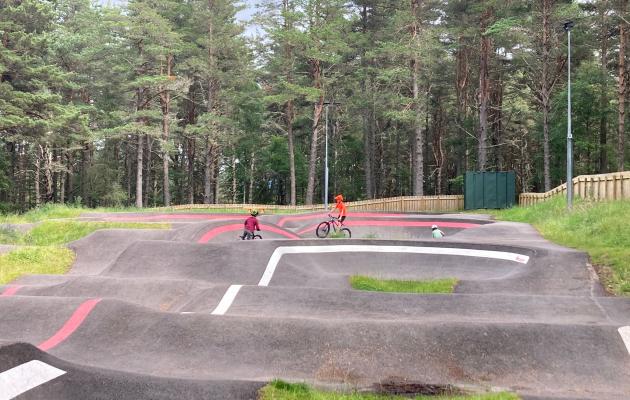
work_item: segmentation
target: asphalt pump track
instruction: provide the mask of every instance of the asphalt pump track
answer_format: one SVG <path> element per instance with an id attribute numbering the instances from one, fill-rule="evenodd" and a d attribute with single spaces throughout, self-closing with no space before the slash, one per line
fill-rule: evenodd
<path id="1" fill-rule="evenodd" d="M 171 222 L 172 230 L 102 230 L 69 245 L 78 256 L 69 274 L 26 276 L 0 288 L 0 399 L 255 399 L 262 385 L 276 378 L 340 390 L 366 390 L 408 394 L 449 387 L 470 391 L 512 390 L 527 398 L 630 399 L 630 299 L 606 296 L 584 253 L 548 243 L 529 225 L 491 221 L 485 216 L 357 213 L 348 216 L 353 239 L 316 239 L 313 231 L 323 215 L 261 216 L 263 240 L 241 241 L 242 215 L 144 214 L 91 214 L 81 219 Z M 453 294 L 407 294 L 353 291 L 347 277 L 356 274 L 392 279 L 423 279 L 456 278 L 460 281 Z M 429 227 L 436 222 L 447 235 L 443 240 L 431 240 Z"/>

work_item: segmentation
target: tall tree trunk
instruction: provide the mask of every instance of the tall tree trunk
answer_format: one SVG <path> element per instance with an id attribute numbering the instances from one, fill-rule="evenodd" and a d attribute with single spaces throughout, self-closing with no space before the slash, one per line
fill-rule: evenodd
<path id="1" fill-rule="evenodd" d="M 313 108 L 312 134 L 311 139 L 309 159 L 309 167 L 306 198 L 306 204 L 309 205 L 313 204 L 315 181 L 317 158 L 317 152 L 321 115 L 323 108 L 324 97 L 322 94 Z M 309 62 L 311 66 L 311 73 L 313 80 L 314 89 L 321 90 L 321 64 L 319 60 L 311 59 Z"/>
<path id="2" fill-rule="evenodd" d="M 133 170 L 132 151 L 132 146 L 131 142 L 128 142 L 126 147 L 125 156 L 126 169 L 127 169 L 126 173 L 127 193 L 127 204 L 130 205 L 132 204 L 132 174 Z"/>
<path id="3" fill-rule="evenodd" d="M 152 173 L 153 170 L 152 165 L 153 156 L 152 158 L 152 149 L 154 140 L 151 136 L 147 135 L 146 138 L 145 159 L 144 192 L 143 203 L 144 207 L 149 207 L 149 195 L 151 187 Z"/>
<path id="4" fill-rule="evenodd" d="M 143 142 L 144 136 L 141 132 L 137 136 L 137 161 L 136 168 L 136 200 L 135 205 L 138 209 L 143 207 L 143 164 L 144 144 Z"/>
<path id="5" fill-rule="evenodd" d="M 419 101 L 419 89 L 418 85 L 419 75 L 419 63 L 417 59 L 412 60 L 412 83 L 414 107 L 415 114 L 414 123 L 414 137 L 413 158 L 414 162 L 413 175 L 413 196 L 423 196 L 424 192 L 423 188 L 424 182 L 424 135 L 421 124 L 422 119 Z"/>
<path id="6" fill-rule="evenodd" d="M 469 51 L 465 42 L 464 36 L 460 34 L 458 42 L 456 81 L 457 103 L 457 121 L 459 134 L 458 138 L 460 142 L 460 156 L 456 158 L 456 176 L 463 175 L 468 168 L 467 135 L 464 126 L 465 121 L 467 120 L 468 106 L 467 102 L 468 98 L 467 94 L 469 81 L 469 72 L 468 61 Z"/>
<path id="7" fill-rule="evenodd" d="M 374 198 L 373 173 L 372 167 L 373 159 L 372 136 L 372 124 L 369 106 L 366 105 L 362 112 L 363 134 L 364 165 L 365 181 L 365 189 L 367 198 L 370 199 Z M 365 88 L 366 83 L 362 81 L 362 98 L 367 98 L 368 92 Z"/>
<path id="8" fill-rule="evenodd" d="M 54 202 L 53 182 L 52 161 L 53 153 L 49 150 L 48 145 L 42 147 L 40 144 L 40 149 L 42 154 L 42 158 L 44 161 L 44 175 L 46 180 L 45 193 L 45 202 Z"/>
<path id="9" fill-rule="evenodd" d="M 194 180 L 194 167 L 196 147 L 196 142 L 194 138 L 186 138 L 187 146 L 187 154 L 186 161 L 187 159 L 188 193 L 188 204 L 194 204 L 194 195 L 195 191 Z"/>
<path id="10" fill-rule="evenodd" d="M 209 15 L 207 28 L 208 30 L 208 47 L 207 51 L 208 73 L 208 85 L 206 111 L 211 114 L 214 111 L 215 101 L 217 95 L 218 85 L 215 78 L 216 60 L 214 49 L 214 26 L 212 18 L 214 15 L 214 0 L 208 0 L 208 5 Z M 215 179 L 215 154 L 219 151 L 218 146 L 210 138 L 211 132 L 206 135 L 206 146 L 205 148 L 206 154 L 204 174 L 204 203 L 209 204 L 214 203 L 217 198 L 216 196 L 218 184 Z"/>
<path id="11" fill-rule="evenodd" d="M 66 153 L 67 167 L 68 174 L 67 179 L 67 198 L 68 202 L 74 202 L 74 175 L 73 154 L 70 150 Z"/>
<path id="12" fill-rule="evenodd" d="M 601 35 L 600 67 L 602 71 L 602 82 L 600 86 L 600 118 L 599 141 L 600 145 L 599 150 L 599 173 L 606 173 L 608 169 L 607 144 L 607 122 L 608 114 L 607 110 L 608 106 L 607 89 L 606 77 L 608 76 L 607 64 L 608 52 L 608 32 L 609 28 L 607 20 L 607 16 L 608 8 L 600 5 L 601 27 L 602 30 Z"/>
<path id="13" fill-rule="evenodd" d="M 65 204 L 65 191 L 66 177 L 66 173 L 65 169 L 60 168 L 59 175 L 59 185 L 58 198 L 60 204 Z M 63 160 L 65 151 L 61 150 L 58 155 L 57 161 L 60 167 L 62 167 L 64 164 Z"/>
<path id="14" fill-rule="evenodd" d="M 88 174 L 88 170 L 90 163 L 90 144 L 87 142 L 85 142 L 82 151 L 81 174 L 81 190 L 82 200 L 84 205 L 89 206 L 89 195 Z"/>
<path id="15" fill-rule="evenodd" d="M 237 202 L 237 168 L 238 162 L 237 164 L 237 159 L 233 154 L 232 159 L 232 204 L 236 204 Z"/>
<path id="16" fill-rule="evenodd" d="M 619 26 L 620 36 L 618 78 L 618 132 L 617 155 L 617 171 L 623 171 L 625 167 L 625 105 L 626 87 L 627 83 L 625 79 L 625 57 L 627 28 L 625 20 L 621 20 Z M 621 7 L 620 14 L 625 16 L 627 5 L 627 0 L 621 0 Z"/>
<path id="17" fill-rule="evenodd" d="M 293 127 L 293 116 L 294 112 L 293 107 L 293 103 L 290 99 L 286 105 L 286 117 L 289 157 L 290 179 L 290 205 L 295 206 L 297 201 L 296 184 L 295 152 L 294 138 Z M 252 163 L 253 166 L 253 160 Z"/>
<path id="18" fill-rule="evenodd" d="M 213 154 L 214 152 L 212 143 L 210 141 L 209 135 L 206 135 L 205 152 L 204 180 L 204 204 L 212 204 L 214 201 L 214 194 L 212 185 L 213 177 L 213 164 L 214 166 Z"/>
<path id="19" fill-rule="evenodd" d="M 253 192 L 254 188 L 255 166 L 255 153 L 253 152 L 251 153 L 250 162 L 250 177 L 248 195 L 248 202 L 249 204 L 253 204 Z"/>
<path id="20" fill-rule="evenodd" d="M 169 88 L 164 88 L 160 93 L 160 100 L 162 112 L 162 129 L 163 149 L 162 153 L 163 163 L 163 196 L 164 206 L 170 206 L 171 202 L 169 171 L 169 164 L 170 158 L 168 150 L 168 143 L 170 132 L 169 122 L 170 104 L 171 101 Z M 166 70 L 166 74 L 169 80 L 171 79 L 173 59 L 173 55 L 169 54 L 167 57 Z"/>
<path id="21" fill-rule="evenodd" d="M 58 154 L 59 154 L 57 150 L 53 149 L 50 153 L 50 164 L 52 179 L 51 202 L 56 203 L 59 201 L 59 171 L 57 171 L 53 164 L 55 162 L 58 160 Z"/>
<path id="22" fill-rule="evenodd" d="M 363 106 L 362 115 L 364 165 L 365 193 L 368 199 L 374 198 L 373 171 L 373 152 L 372 139 L 373 135 L 370 108 L 371 99 L 370 82 L 367 69 L 366 48 L 361 48 L 361 64 L 365 75 L 361 81 L 361 97 L 366 100 L 370 97 L 370 101 Z M 365 37 L 368 33 L 368 21 L 367 6 L 365 3 L 362 8 L 361 14 L 362 32 Z"/>
<path id="23" fill-rule="evenodd" d="M 481 19 L 480 57 L 479 80 L 479 133 L 478 156 L 478 170 L 485 171 L 487 162 L 487 148 L 488 126 L 489 81 L 489 58 L 491 50 L 491 38 L 485 34 L 486 29 L 489 27 L 493 12 L 492 8 L 487 8 L 483 13 Z"/>
<path id="24" fill-rule="evenodd" d="M 543 0 L 542 7 L 543 5 L 542 16 L 543 20 L 542 43 L 543 56 L 542 63 L 542 72 L 541 79 L 542 83 L 541 90 L 541 96 L 543 116 L 543 162 L 544 192 L 551 190 L 550 163 L 549 124 L 549 117 L 551 105 L 549 84 L 550 42 L 549 21 L 551 9 L 550 8 L 550 0 Z"/>
<path id="25" fill-rule="evenodd" d="M 294 109 L 293 100 L 288 100 L 285 107 L 285 115 L 289 157 L 290 181 L 290 205 L 295 206 L 297 201 L 296 182 L 295 151 L 293 127 Z M 284 55 L 286 60 L 285 65 L 285 74 L 288 83 L 291 84 L 293 80 L 293 49 L 289 40 L 285 38 L 284 49 Z M 289 7 L 289 0 L 283 0 L 284 23 L 283 28 L 287 35 L 293 28 Z"/>
<path id="26" fill-rule="evenodd" d="M 413 100 L 413 108 L 415 113 L 414 124 L 414 135 L 413 158 L 414 162 L 413 175 L 413 196 L 424 196 L 424 134 L 421 125 L 421 111 L 419 101 L 419 85 L 420 63 L 417 55 L 414 54 L 411 60 L 411 72 Z M 414 17 L 411 27 L 412 42 L 416 45 L 420 42 L 419 31 L 419 14 L 420 0 L 411 0 L 412 14 Z M 416 48 L 414 52 L 418 51 Z"/>
<path id="27" fill-rule="evenodd" d="M 40 154 L 39 150 L 35 150 L 35 169 L 34 180 L 35 202 L 35 206 L 38 207 L 41 205 L 41 201 L 40 180 Z"/>

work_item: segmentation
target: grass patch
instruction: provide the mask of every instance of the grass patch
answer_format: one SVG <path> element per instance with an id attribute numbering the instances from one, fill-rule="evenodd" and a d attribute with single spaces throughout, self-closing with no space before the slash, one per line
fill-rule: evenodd
<path id="1" fill-rule="evenodd" d="M 557 196 L 547 201 L 528 207 L 517 207 L 505 210 L 488 211 L 498 219 L 532 224 L 545 238 L 562 245 L 588 252 L 593 263 L 612 272 L 599 277 L 611 292 L 624 295 L 630 295 L 630 225 L 627 220 L 630 215 L 630 201 L 593 202 L 576 199 L 572 211 L 568 212 L 566 208 L 566 198 L 562 196 Z"/>
<path id="2" fill-rule="evenodd" d="M 43 221 L 49 219 L 76 218 L 82 214 L 88 213 L 121 212 L 147 213 L 153 212 L 166 213 L 188 213 L 211 214 L 224 213 L 247 214 L 249 209 L 243 208 L 215 208 L 199 209 L 195 208 L 187 209 L 177 209 L 165 207 L 149 208 L 123 207 L 110 207 L 88 208 L 79 205 L 67 204 L 46 204 L 40 207 L 32 209 L 25 213 L 19 214 L 14 214 L 0 215 L 0 224 L 5 223 L 29 223 Z M 310 212 L 313 210 L 289 210 L 268 208 L 263 208 L 262 215 L 269 214 L 296 214 Z"/>
<path id="3" fill-rule="evenodd" d="M 41 223 L 23 235 L 16 231 L 6 227 L 0 227 L 0 243 L 23 245 L 17 249 L 0 256 L 0 284 L 5 284 L 25 274 L 62 274 L 68 271 L 74 260 L 75 256 L 73 250 L 59 246 L 81 238 L 99 229 L 123 228 L 130 229 L 168 229 L 170 224 L 135 223 L 115 222 L 89 222 L 53 220 Z"/>
<path id="4" fill-rule="evenodd" d="M 0 223 L 29 223 L 41 221 L 46 219 L 59 218 L 71 218 L 76 217 L 83 212 L 83 208 L 64 205 L 59 205 L 47 204 L 41 207 L 33 209 L 23 214 L 12 214 L 0 216 Z"/>
<path id="5" fill-rule="evenodd" d="M 412 399 L 421 400 L 516 400 L 521 399 L 516 395 L 508 392 L 468 395 L 444 396 L 427 396 L 407 397 L 362 393 L 345 393 L 327 392 L 313 389 L 303 383 L 292 384 L 279 380 L 274 380 L 261 389 L 259 392 L 258 400 L 404 400 Z"/>
<path id="6" fill-rule="evenodd" d="M 16 230 L 10 227 L 6 226 L 0 226 L 0 244 L 18 244 L 21 236 L 20 233 Z"/>
<path id="7" fill-rule="evenodd" d="M 162 223 L 138 223 L 116 222 L 93 222 L 71 221 L 45 221 L 32 229 L 19 240 L 22 244 L 42 246 L 57 245 L 71 242 L 79 239 L 99 229 L 169 229 L 171 225 Z"/>
<path id="8" fill-rule="evenodd" d="M 74 260 L 75 256 L 73 252 L 69 249 L 60 247 L 24 247 L 17 249 L 5 254 L 0 255 L 0 284 L 5 284 L 25 274 L 62 274 L 68 271 Z"/>
<path id="9" fill-rule="evenodd" d="M 411 293 L 452 293 L 458 281 L 454 278 L 449 278 L 445 279 L 417 281 L 411 280 L 389 280 L 379 279 L 371 277 L 359 275 L 354 275 L 349 278 L 352 288 L 367 291 L 392 292 Z"/>

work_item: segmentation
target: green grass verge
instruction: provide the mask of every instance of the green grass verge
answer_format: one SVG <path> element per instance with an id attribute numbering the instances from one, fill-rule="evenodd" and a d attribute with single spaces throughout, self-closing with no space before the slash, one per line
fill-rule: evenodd
<path id="1" fill-rule="evenodd" d="M 64 244 L 77 240 L 99 229 L 169 229 L 171 225 L 160 223 L 136 223 L 114 222 L 92 222 L 70 221 L 45 221 L 32 229 L 19 240 L 23 244 L 43 246 Z"/>
<path id="2" fill-rule="evenodd" d="M 70 204 L 47 204 L 22 214 L 16 214 L 0 215 L 0 224 L 5 223 L 29 223 L 42 221 L 50 219 L 75 218 L 82 214 L 101 212 L 123 212 L 146 213 L 152 212 L 169 213 L 191 213 L 210 214 L 223 213 L 246 214 L 247 210 L 243 208 L 180 209 L 162 208 L 110 207 L 88 208 L 81 206 L 77 206 Z M 279 210 L 273 209 L 271 205 L 269 209 L 265 208 L 263 214 L 295 214 L 309 212 L 311 210 Z"/>
<path id="3" fill-rule="evenodd" d="M 12 230 L 0 228 L 0 243 L 22 245 L 18 248 L 0 256 L 0 284 L 7 283 L 25 274 L 62 274 L 68 271 L 74 260 L 74 253 L 61 245 L 77 240 L 99 229 L 123 228 L 128 229 L 167 229 L 171 226 L 167 224 L 110 222 L 91 222 L 54 220 L 42 222 L 24 235 Z"/>
<path id="4" fill-rule="evenodd" d="M 354 275 L 349 278 L 352 288 L 367 291 L 394 292 L 413 293 L 452 293 L 458 281 L 454 278 L 434 280 L 417 281 L 409 280 L 386 280 L 360 275 Z"/>
<path id="5" fill-rule="evenodd" d="M 405 399 L 428 400 L 517 400 L 521 398 L 514 394 L 505 392 L 470 395 L 440 396 L 429 396 L 405 397 L 389 395 L 383 395 L 363 393 L 341 393 L 320 391 L 311 388 L 303 383 L 292 384 L 279 380 L 274 380 L 261 389 L 259 392 L 258 400 L 401 400 Z"/>
<path id="6" fill-rule="evenodd" d="M 572 212 L 568 212 L 566 208 L 566 199 L 562 196 L 557 196 L 547 201 L 528 207 L 517 207 L 505 210 L 490 211 L 496 218 L 501 220 L 530 223 L 547 239 L 559 244 L 588 252 L 592 261 L 598 268 L 602 281 L 611 292 L 624 295 L 630 295 L 630 225 L 629 221 L 630 211 L 630 201 L 589 202 L 576 199 Z"/>
<path id="7" fill-rule="evenodd" d="M 12 244 L 42 246 L 58 245 L 68 243 L 81 238 L 99 229 L 170 229 L 170 224 L 164 223 L 100 222 L 65 221 L 56 220 L 42 222 L 23 235 L 15 231 L 5 228 L 0 230 L 0 244 Z"/>
<path id="8" fill-rule="evenodd" d="M 62 274 L 68 271 L 74 260 L 75 256 L 73 252 L 69 249 L 61 247 L 49 247 L 24 247 L 17 249 L 5 254 L 0 255 L 0 284 L 5 284 L 25 274 Z"/>

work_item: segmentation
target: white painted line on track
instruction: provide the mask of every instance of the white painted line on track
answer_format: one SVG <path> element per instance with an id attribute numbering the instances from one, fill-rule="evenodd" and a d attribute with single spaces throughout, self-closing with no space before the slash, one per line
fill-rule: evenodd
<path id="1" fill-rule="evenodd" d="M 9 400 L 23 393 L 60 376 L 67 372 L 37 360 L 33 360 L 15 367 L 4 372 L 0 373 L 0 400 Z"/>
<path id="2" fill-rule="evenodd" d="M 211 315 L 224 315 L 227 311 L 233 302 L 236 296 L 243 285 L 231 285 L 226 292 L 216 308 L 212 311 Z"/>
<path id="3" fill-rule="evenodd" d="M 433 247 L 397 246 L 348 245 L 347 245 L 335 245 L 331 246 L 297 246 L 279 247 L 272 253 L 262 277 L 258 284 L 260 286 L 268 286 L 275 271 L 277 265 L 282 256 L 286 254 L 301 254 L 351 252 L 405 253 L 424 254 L 447 255 L 489 258 L 506 260 L 524 264 L 528 263 L 529 257 L 522 254 L 507 252 L 459 248 Z"/>
<path id="4" fill-rule="evenodd" d="M 629 354 L 630 354 L 630 326 L 619 327 L 618 331 L 624 343 Z"/>

